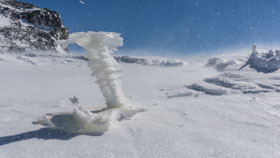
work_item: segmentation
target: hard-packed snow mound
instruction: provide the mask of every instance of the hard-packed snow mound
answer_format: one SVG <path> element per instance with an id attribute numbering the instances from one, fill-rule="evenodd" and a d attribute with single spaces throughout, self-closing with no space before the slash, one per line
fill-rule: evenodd
<path id="1" fill-rule="evenodd" d="M 268 73 L 274 72 L 278 70 L 280 67 L 280 50 L 270 50 L 268 51 L 256 50 L 256 45 L 253 45 L 252 52 L 250 56 L 245 65 L 240 68 L 240 70 L 249 65 L 251 69 L 252 68 L 259 72 Z"/>
<path id="2" fill-rule="evenodd" d="M 204 81 L 205 82 L 209 84 L 210 84 L 233 90 L 233 92 L 237 92 L 235 93 L 241 92 L 244 94 L 254 94 L 271 92 L 271 89 L 267 88 L 269 86 L 267 85 L 257 83 L 257 84 L 246 81 L 240 81 L 227 77 L 219 76 L 217 77 L 209 78 L 205 78 Z"/>
<path id="3" fill-rule="evenodd" d="M 160 59 L 149 59 L 137 57 L 127 56 L 114 56 L 115 60 L 120 63 L 120 62 L 125 63 L 131 63 L 145 65 L 155 66 L 170 67 L 182 66 L 186 63 L 184 61 L 175 59 L 168 59 L 164 58 Z"/>
<path id="4" fill-rule="evenodd" d="M 196 91 L 203 92 L 206 94 L 211 95 L 222 95 L 226 94 L 226 90 L 219 88 L 214 87 L 209 85 L 203 84 L 194 83 L 194 84 L 186 86 L 185 87 L 192 90 Z"/>
<path id="5" fill-rule="evenodd" d="M 183 97 L 194 96 L 194 93 L 191 91 L 186 91 L 188 92 L 182 91 L 184 92 L 179 92 L 167 93 L 167 99 L 178 98 Z"/>
<path id="6" fill-rule="evenodd" d="M 221 58 L 216 57 L 209 59 L 206 65 L 204 66 L 213 67 L 218 71 L 224 71 L 228 66 L 232 65 L 237 64 L 237 61 L 235 60 L 229 60 Z"/>

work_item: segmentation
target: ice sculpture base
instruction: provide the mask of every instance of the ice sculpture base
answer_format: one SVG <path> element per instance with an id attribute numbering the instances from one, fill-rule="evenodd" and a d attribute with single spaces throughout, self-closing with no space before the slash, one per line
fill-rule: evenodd
<path id="1" fill-rule="evenodd" d="M 32 123 L 42 125 L 46 127 L 58 129 L 64 131 L 71 133 L 84 134 L 94 135 L 98 134 L 102 134 L 108 130 L 110 126 L 116 122 L 131 118 L 132 117 L 139 112 L 144 112 L 146 109 L 128 108 L 117 108 L 109 109 L 105 107 L 91 108 L 84 108 L 81 106 L 76 106 L 72 112 L 68 112 L 50 113 L 44 115 Z"/>

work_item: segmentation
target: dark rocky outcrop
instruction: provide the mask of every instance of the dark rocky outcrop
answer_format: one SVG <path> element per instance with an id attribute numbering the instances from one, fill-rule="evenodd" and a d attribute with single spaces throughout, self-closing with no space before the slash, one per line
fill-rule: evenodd
<path id="1" fill-rule="evenodd" d="M 10 21 L 10 25 L 0 26 L 0 51 L 7 51 L 18 52 L 32 50 L 55 50 L 56 46 L 55 40 L 62 40 L 68 38 L 68 29 L 65 27 L 63 25 L 59 14 L 46 8 L 40 8 L 28 3 L 21 2 L 14 0 L 0 0 L 0 15 Z"/>
<path id="2" fill-rule="evenodd" d="M 224 71 L 228 66 L 236 64 L 236 61 L 234 60 L 228 60 L 215 57 L 214 58 L 210 58 L 205 66 L 209 67 L 213 67 L 218 71 Z"/>
<path id="3" fill-rule="evenodd" d="M 279 68 L 280 70 L 280 50 L 272 50 L 266 51 L 256 50 L 256 46 L 254 45 L 253 44 L 252 52 L 249 58 L 245 64 L 240 69 L 240 70 L 249 65 L 249 67 L 255 69 L 257 72 L 270 73 L 277 71 Z"/>
<path id="4" fill-rule="evenodd" d="M 137 57 L 127 56 L 114 56 L 115 60 L 120 63 L 136 64 L 145 65 L 155 66 L 170 67 L 182 66 L 186 63 L 185 62 L 181 60 L 171 59 L 149 59 Z"/>

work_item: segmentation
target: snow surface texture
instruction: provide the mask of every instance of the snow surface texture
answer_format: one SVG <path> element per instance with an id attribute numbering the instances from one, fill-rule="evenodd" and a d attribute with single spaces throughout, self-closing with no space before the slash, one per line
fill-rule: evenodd
<path id="1" fill-rule="evenodd" d="M 252 50 L 252 52 L 248 60 L 245 65 L 240 68 L 240 70 L 247 66 L 248 65 L 252 68 L 259 72 L 269 73 L 272 72 L 277 71 L 280 67 L 280 50 L 271 50 L 267 51 L 261 50 L 256 50 L 256 45 L 253 45 Z"/>
<path id="2" fill-rule="evenodd" d="M 74 105 L 68 100 L 69 96 L 78 96 L 80 105 L 90 105 L 94 108 L 99 105 L 103 105 L 105 101 L 96 84 L 94 84 L 90 75 L 91 71 L 87 66 L 87 62 L 80 57 L 58 56 L 32 53 L 28 55 L 18 54 L 0 54 L 0 108 L 0 158 L 53 158 L 58 157 L 62 158 L 77 157 L 90 158 L 94 157 L 105 158 L 143 157 L 148 158 L 160 157 L 167 158 L 171 157 L 182 158 L 191 157 L 200 158 L 211 157 L 220 158 L 229 157 L 280 158 L 280 113 L 279 94 L 280 83 L 279 70 L 271 73 L 259 73 L 247 66 L 241 71 L 237 70 L 247 62 L 248 51 L 242 54 L 230 54 L 215 56 L 223 60 L 236 60 L 237 64 L 227 66 L 223 71 L 218 71 L 212 67 L 206 67 L 209 57 L 196 57 L 190 58 L 185 61 L 192 64 L 176 67 L 169 67 L 147 66 L 136 64 L 121 63 L 123 87 L 127 98 L 134 103 L 135 108 L 146 108 L 147 112 L 123 120 L 114 122 L 110 129 L 102 135 L 92 136 L 71 134 L 52 129 L 35 126 L 29 123 L 39 115 L 48 112 L 54 113 L 60 111 L 72 110 Z M 205 92 L 186 88 L 194 84 L 199 85 L 208 89 L 216 89 L 227 90 L 224 95 L 212 95 Z"/>
<path id="3" fill-rule="evenodd" d="M 2 15 L 0 15 L 0 27 L 5 27 L 11 25 L 11 24 L 10 20 Z"/>

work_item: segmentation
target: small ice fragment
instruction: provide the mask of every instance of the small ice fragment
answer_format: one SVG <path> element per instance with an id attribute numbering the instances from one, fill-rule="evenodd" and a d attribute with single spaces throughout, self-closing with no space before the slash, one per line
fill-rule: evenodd
<path id="1" fill-rule="evenodd" d="M 75 96 L 74 96 L 71 98 L 68 99 L 73 103 L 71 104 L 79 104 L 78 98 Z"/>

